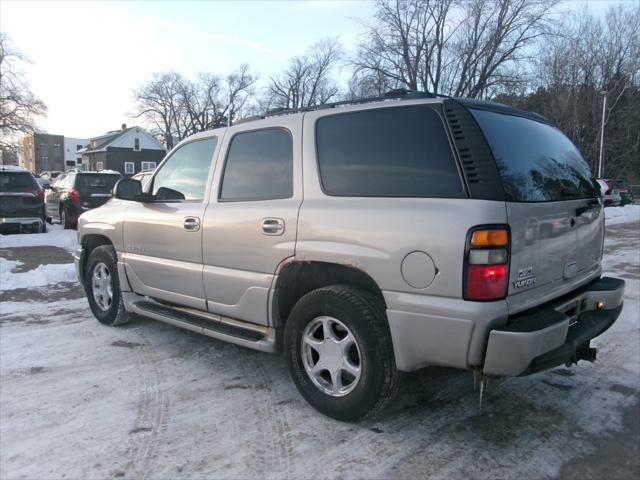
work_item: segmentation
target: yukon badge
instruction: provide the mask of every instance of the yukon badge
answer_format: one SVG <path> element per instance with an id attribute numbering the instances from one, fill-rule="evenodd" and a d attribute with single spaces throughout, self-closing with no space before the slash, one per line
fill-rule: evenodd
<path id="1" fill-rule="evenodd" d="M 517 280 L 513 282 L 514 288 L 520 288 L 532 285 L 536 282 L 536 278 L 533 274 L 533 269 L 530 265 L 529 267 L 523 268 L 518 270 L 518 275 Z"/>

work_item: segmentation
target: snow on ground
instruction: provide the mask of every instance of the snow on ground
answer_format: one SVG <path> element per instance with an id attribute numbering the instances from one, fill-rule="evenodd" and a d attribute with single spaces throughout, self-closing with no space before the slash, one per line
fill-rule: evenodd
<path id="1" fill-rule="evenodd" d="M 609 207 L 605 208 L 605 219 L 606 225 L 612 225 L 621 223 L 636 222 L 640 221 L 640 204 L 631 204 L 621 207 Z"/>
<path id="2" fill-rule="evenodd" d="M 56 224 L 52 225 L 47 225 L 47 232 L 43 234 L 28 233 L 22 234 L 0 234 L 0 248 L 22 247 L 31 246 L 54 246 L 66 249 L 71 253 L 77 245 L 77 232 L 74 230 L 65 230 L 61 225 Z"/>
<path id="3" fill-rule="evenodd" d="M 640 384 L 640 223 L 625 211 L 624 219 L 607 225 L 603 266 L 606 274 L 626 279 L 624 312 L 614 326 L 593 342 L 599 348 L 596 364 L 582 363 L 570 369 L 562 367 L 533 376 L 491 381 L 480 413 L 471 373 L 432 367 L 405 376 L 398 397 L 382 418 L 349 425 L 323 417 L 306 404 L 292 384 L 282 355 L 271 355 L 242 348 L 143 318 L 117 329 L 103 326 L 94 319 L 77 283 L 1 291 L 3 306 L 0 325 L 0 479 L 31 478 L 309 478 L 428 478 L 437 479 L 460 478 L 636 478 L 640 465 L 640 423 L 638 415 Z M 15 241 L 13 246 L 26 246 L 19 238 L 55 237 L 58 246 L 70 247 L 69 233 L 55 229 L 44 235 L 1 237 L 0 242 Z M 13 258 L 12 269 L 29 261 Z"/>
<path id="4" fill-rule="evenodd" d="M 23 262 L 13 261 L 0 258 L 0 290 L 10 290 L 18 288 L 27 288 L 43 286 L 51 284 L 56 284 L 60 282 L 73 282 L 77 281 L 77 275 L 73 264 L 49 264 L 41 265 L 36 268 L 23 273 L 14 273 L 13 270 Z M 6 305 L 3 305 L 2 311 L 5 312 Z"/>

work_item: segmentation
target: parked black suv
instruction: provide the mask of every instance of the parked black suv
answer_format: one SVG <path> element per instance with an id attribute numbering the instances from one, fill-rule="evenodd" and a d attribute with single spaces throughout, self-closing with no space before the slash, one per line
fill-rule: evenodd
<path id="1" fill-rule="evenodd" d="M 30 172 L 22 167 L 14 166 L 0 166 L 0 232 L 29 230 L 33 232 L 46 232 L 44 198 L 44 192 Z"/>
<path id="2" fill-rule="evenodd" d="M 53 184 L 47 188 L 46 201 L 46 212 L 50 220 L 58 219 L 65 229 L 75 228 L 79 216 L 86 211 L 100 206 L 110 199 L 112 190 L 116 182 L 123 177 L 120 173 L 113 171 L 103 172 L 73 172 L 58 176 Z"/>

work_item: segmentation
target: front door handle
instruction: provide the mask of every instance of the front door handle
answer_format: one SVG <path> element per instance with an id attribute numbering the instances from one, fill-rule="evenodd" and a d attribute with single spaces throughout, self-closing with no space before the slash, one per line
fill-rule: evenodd
<path id="1" fill-rule="evenodd" d="M 200 219 L 196 217 L 185 217 L 183 224 L 184 230 L 194 232 L 199 230 L 200 228 Z"/>
<path id="2" fill-rule="evenodd" d="M 263 218 L 261 224 L 261 228 L 264 235 L 269 235 L 276 236 L 283 235 L 285 228 L 285 223 L 283 219 L 277 218 Z"/>

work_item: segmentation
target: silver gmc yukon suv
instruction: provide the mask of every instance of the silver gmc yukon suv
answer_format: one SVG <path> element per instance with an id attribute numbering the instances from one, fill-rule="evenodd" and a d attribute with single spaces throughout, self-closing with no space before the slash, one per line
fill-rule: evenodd
<path id="1" fill-rule="evenodd" d="M 281 111 L 191 136 L 178 144 L 166 157 L 143 190 L 139 180 L 120 179 L 108 204 L 83 214 L 79 220 L 79 245 L 74 258 L 94 316 L 105 325 L 121 325 L 136 314 L 264 352 L 284 351 L 292 377 L 302 396 L 317 410 L 338 420 L 355 420 L 382 409 L 396 391 L 401 373 L 435 365 L 471 370 L 483 376 L 519 376 L 596 357 L 590 341 L 612 325 L 622 310 L 624 281 L 600 276 L 605 220 L 598 185 L 576 147 L 543 116 L 486 101 L 455 99 L 407 91 L 380 98 L 334 104 L 298 111 Z"/>

